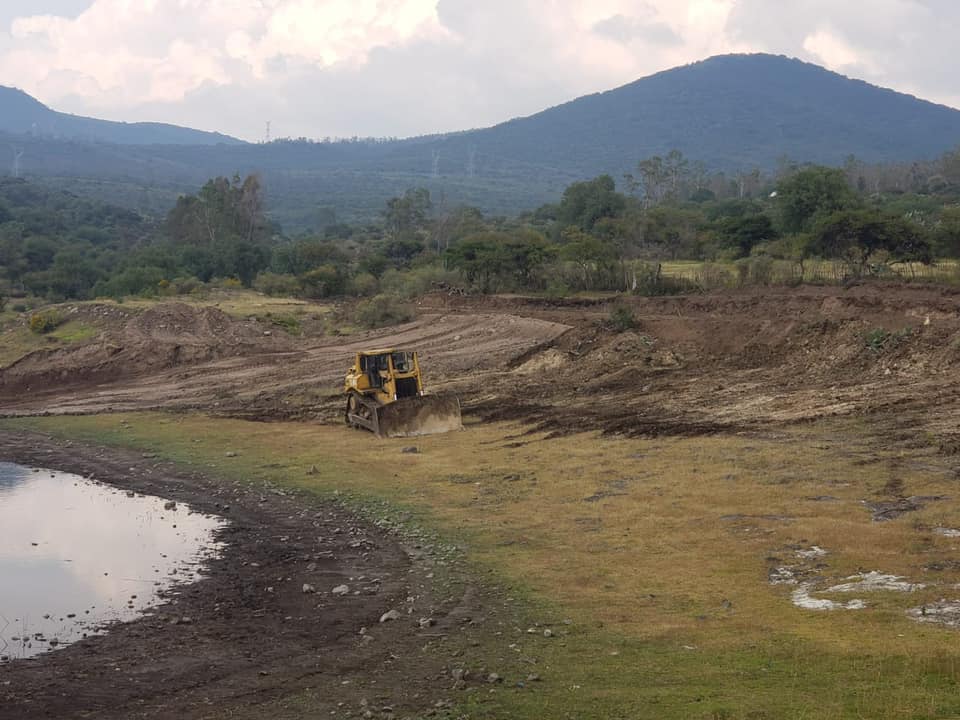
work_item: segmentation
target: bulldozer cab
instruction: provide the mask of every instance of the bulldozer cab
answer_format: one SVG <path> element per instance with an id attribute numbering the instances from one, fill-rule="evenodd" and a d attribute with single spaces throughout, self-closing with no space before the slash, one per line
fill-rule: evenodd
<path id="1" fill-rule="evenodd" d="M 357 353 L 354 367 L 347 377 L 348 389 L 352 387 L 360 392 L 384 393 L 385 397 L 380 398 L 381 402 L 388 402 L 403 398 L 416 397 L 422 394 L 422 384 L 416 352 L 401 350 L 383 350 Z"/>

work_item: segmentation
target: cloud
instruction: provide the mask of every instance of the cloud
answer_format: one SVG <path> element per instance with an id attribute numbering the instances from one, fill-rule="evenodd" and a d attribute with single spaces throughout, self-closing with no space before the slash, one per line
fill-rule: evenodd
<path id="1" fill-rule="evenodd" d="M 262 137 L 265 120 L 273 120 L 274 136 L 381 135 L 399 136 L 483 126 L 543 109 L 583 94 L 608 89 L 661 70 L 723 52 L 768 51 L 799 56 L 855 76 L 959 105 L 949 56 L 960 20 L 960 7 L 946 0 L 797 0 L 776 4 L 761 0 L 325 0 L 24 0 L 3 5 L 22 6 L 5 34 L 0 23 L 0 83 L 18 85 L 57 109 L 125 120 L 159 120 L 224 131 L 250 139 Z"/>

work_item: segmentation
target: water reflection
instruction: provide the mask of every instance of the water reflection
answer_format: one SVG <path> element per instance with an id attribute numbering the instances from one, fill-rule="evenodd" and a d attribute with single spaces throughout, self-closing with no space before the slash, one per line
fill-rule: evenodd
<path id="1" fill-rule="evenodd" d="M 106 622 L 133 619 L 148 606 L 157 602 L 159 593 L 177 583 L 195 579 L 202 559 L 220 549 L 213 541 L 213 533 L 224 522 L 155 497 L 135 495 L 70 474 L 0 463 L 0 660 L 31 656 L 69 643 L 95 631 Z"/>

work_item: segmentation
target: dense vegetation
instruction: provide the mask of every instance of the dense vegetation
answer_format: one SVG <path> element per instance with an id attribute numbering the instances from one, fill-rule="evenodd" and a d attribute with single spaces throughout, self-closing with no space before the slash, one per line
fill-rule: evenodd
<path id="1" fill-rule="evenodd" d="M 651 76 L 608 92 L 587 96 L 529 117 L 513 120 L 487 129 L 410 139 L 282 140 L 267 144 L 219 145 L 124 145 L 85 142 L 86 132 L 26 134 L 31 125 L 0 125 L 0 147 L 20 147 L 22 172 L 60 187 L 150 213 L 220 174 L 260 174 L 269 193 L 270 216 L 289 232 L 322 231 L 331 218 L 350 223 L 376 221 L 385 201 L 411 187 L 426 187 L 438 206 L 474 205 L 487 214 L 513 215 L 546 202 L 556 202 L 568 184 L 606 173 L 619 180 L 643 158 L 667 155 L 673 147 L 702 162 L 701 170 L 750 183 L 755 176 L 775 172 L 783 156 L 838 166 L 851 154 L 867 164 L 930 161 L 960 143 L 960 112 L 846 78 L 813 65 L 768 55 L 718 57 Z M 0 115 L 7 117 L 12 100 L 0 94 Z M 127 142 L 119 132 L 137 126 L 118 125 L 112 143 Z M 903 168 L 903 185 L 910 180 L 910 164 Z M 35 110 L 20 111 L 29 120 Z M 150 142 L 187 142 L 167 139 Z"/>
<path id="2" fill-rule="evenodd" d="M 162 123 L 123 123 L 83 117 L 54 111 L 20 90 L 0 85 L 0 131 L 45 139 L 67 139 L 102 142 L 117 144 L 134 144 L 147 145 L 160 143 L 189 145 L 226 143 L 235 144 L 241 141 L 218 133 L 204 132 Z"/>
<path id="3" fill-rule="evenodd" d="M 708 175 L 678 151 L 640 161 L 619 188 L 609 174 L 568 185 L 559 202 L 510 218 L 485 216 L 477 207 L 440 205 L 426 188 L 412 189 L 387 201 L 376 223 L 342 224 L 331 216 L 322 232 L 288 236 L 268 219 L 264 189 L 258 176 L 211 179 L 196 194 L 179 197 L 162 222 L 151 223 L 131 212 L 17 180 L 0 180 L 0 295 L 60 299 L 189 293 L 215 282 L 255 287 L 267 293 L 319 298 L 342 296 L 372 297 L 367 307 L 372 325 L 392 304 L 377 295 L 411 296 L 434 289 L 463 292 L 523 291 L 561 295 L 578 291 L 625 291 L 651 294 L 696 291 L 712 284 L 823 281 L 808 269 L 812 261 L 830 261 L 834 280 L 908 273 L 936 258 L 960 258 L 960 150 L 928 166 L 913 166 L 911 181 L 924 192 L 873 192 L 901 175 L 898 166 L 869 167 L 850 160 L 844 168 L 784 164 L 776 177 Z M 714 277 L 677 278 L 663 273 L 661 263 L 679 258 L 712 263 Z M 774 276 L 774 263 L 790 268 L 787 278 Z"/>

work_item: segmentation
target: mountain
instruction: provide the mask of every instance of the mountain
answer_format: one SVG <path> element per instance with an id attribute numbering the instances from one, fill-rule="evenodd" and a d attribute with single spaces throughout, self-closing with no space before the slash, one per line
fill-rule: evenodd
<path id="1" fill-rule="evenodd" d="M 218 133 L 205 132 L 163 123 L 125 123 L 96 119 L 56 112 L 19 89 L 0 86 L 0 131 L 57 139 L 71 139 L 131 145 L 175 144 L 182 145 L 215 144 L 241 144 L 240 140 Z"/>
<path id="2" fill-rule="evenodd" d="M 0 168 L 3 146 L 16 143 L 24 153 L 18 166 L 28 175 L 53 178 L 75 190 L 160 213 L 180 191 L 193 191 L 210 176 L 258 172 L 264 177 L 274 215 L 289 231 L 320 227 L 334 213 L 339 220 L 366 220 L 380 212 L 386 199 L 416 185 L 426 187 L 448 205 L 467 202 L 491 213 L 510 214 L 556 200 L 568 183 L 607 172 L 617 178 L 634 169 L 639 160 L 676 149 L 715 172 L 774 168 L 780 158 L 837 165 L 852 154 L 865 163 L 932 159 L 960 145 L 960 111 L 839 75 L 818 66 L 781 56 L 756 54 L 720 56 L 652 75 L 616 89 L 583 97 L 528 117 L 511 120 L 490 128 L 395 141 L 322 143 L 281 141 L 268 144 L 226 144 L 222 135 L 198 145 L 173 144 L 127 145 L 84 142 L 82 131 L 69 140 L 26 136 L 0 136 Z M 23 133 L 32 113 L 48 113 L 80 122 L 103 123 L 56 114 L 23 94 L 0 93 L 0 130 Z M 115 144 L 131 137 L 139 126 L 110 123 L 98 125 Z M 19 119 L 18 131 L 6 126 L 10 113 Z M 142 132 L 157 131 L 155 126 L 144 126 Z"/>

